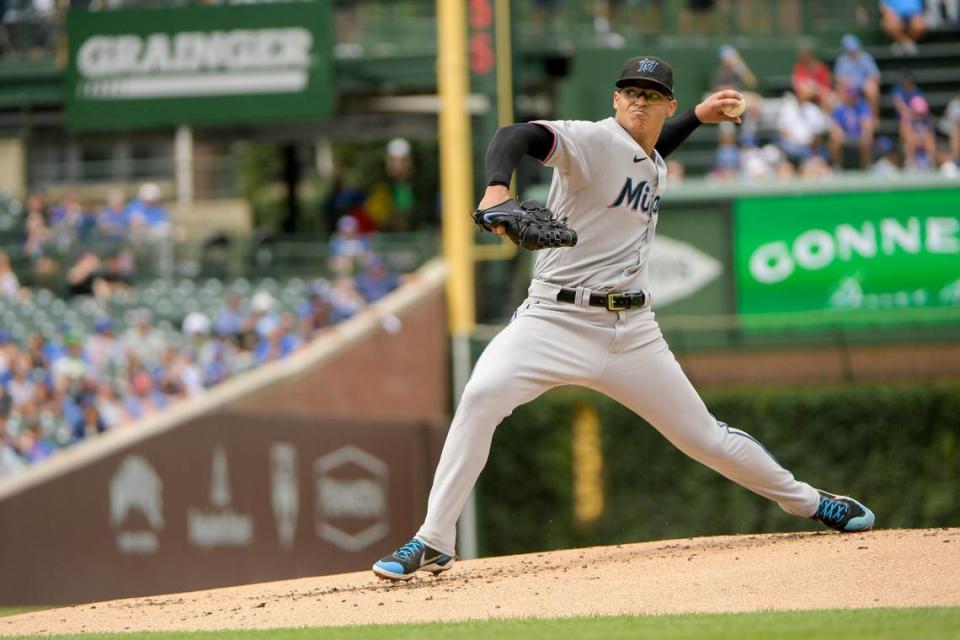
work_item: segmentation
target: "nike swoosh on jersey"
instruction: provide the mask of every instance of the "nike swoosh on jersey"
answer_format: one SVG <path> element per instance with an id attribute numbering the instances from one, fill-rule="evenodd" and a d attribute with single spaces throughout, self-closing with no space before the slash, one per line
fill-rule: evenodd
<path id="1" fill-rule="evenodd" d="M 635 163 L 637 163 L 647 159 L 646 157 L 640 157 L 634 156 L 633 161 Z"/>

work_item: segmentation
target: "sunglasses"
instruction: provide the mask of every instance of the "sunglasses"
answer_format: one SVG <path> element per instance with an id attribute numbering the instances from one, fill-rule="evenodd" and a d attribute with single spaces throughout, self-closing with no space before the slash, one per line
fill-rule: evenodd
<path id="1" fill-rule="evenodd" d="M 666 103 L 669 99 L 667 96 L 654 90 L 644 89 L 640 89 L 632 87 L 626 87 L 619 91 L 620 95 L 629 102 L 633 102 L 643 97 L 646 103 L 653 104 Z"/>

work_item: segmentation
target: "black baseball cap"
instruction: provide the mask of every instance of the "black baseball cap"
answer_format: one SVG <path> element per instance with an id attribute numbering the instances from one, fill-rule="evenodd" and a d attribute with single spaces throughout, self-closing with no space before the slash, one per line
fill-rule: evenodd
<path id="1" fill-rule="evenodd" d="M 627 60 L 624 64 L 616 84 L 619 89 L 628 86 L 635 86 L 652 88 L 665 94 L 672 99 L 673 95 L 673 74 L 672 69 L 668 63 L 659 58 L 651 56 L 637 56 Z"/>

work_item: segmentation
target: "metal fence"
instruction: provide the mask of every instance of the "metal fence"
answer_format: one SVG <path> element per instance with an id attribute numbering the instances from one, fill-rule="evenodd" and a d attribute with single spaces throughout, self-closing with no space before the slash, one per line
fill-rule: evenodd
<path id="1" fill-rule="evenodd" d="M 127 184 L 134 188 L 144 181 L 171 182 L 175 179 L 175 160 L 172 153 L 136 158 L 114 157 L 113 149 L 109 149 L 99 158 L 86 157 L 80 158 L 64 154 L 54 158 L 47 157 L 31 158 L 28 165 L 28 173 L 31 190 L 40 191 L 52 187 L 62 191 L 65 184 L 75 188 L 114 186 L 118 184 Z M 237 196 L 239 192 L 236 153 L 211 156 L 195 155 L 191 160 L 193 196 L 199 199 L 228 198 Z"/>
<path id="2" fill-rule="evenodd" d="M 46 288 L 60 295 L 67 295 L 66 273 L 82 253 L 91 252 L 99 256 L 106 271 L 111 258 L 125 251 L 132 253 L 134 264 L 131 281 L 139 285 L 159 279 L 176 280 L 226 279 L 303 278 L 334 277 L 330 260 L 330 240 L 324 237 L 300 237 L 216 234 L 204 241 L 175 242 L 168 238 L 156 238 L 135 243 L 111 241 L 88 241 L 49 247 L 40 257 L 27 255 L 20 244 L 10 244 L 0 247 L 10 258 L 12 267 L 23 285 L 36 288 Z M 388 270 L 398 273 L 412 272 L 439 252 L 439 233 L 432 231 L 411 233 L 375 234 L 369 237 L 371 252 L 381 259 Z M 356 269 L 363 269 L 359 262 Z"/>

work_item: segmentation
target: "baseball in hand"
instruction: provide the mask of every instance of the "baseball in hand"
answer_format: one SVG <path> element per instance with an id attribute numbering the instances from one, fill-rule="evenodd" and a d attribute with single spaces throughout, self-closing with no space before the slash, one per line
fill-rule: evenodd
<path id="1" fill-rule="evenodd" d="M 738 117 L 744 112 L 745 108 L 745 101 L 741 99 L 735 104 L 726 105 L 722 108 L 722 112 L 726 115 L 730 117 Z"/>

